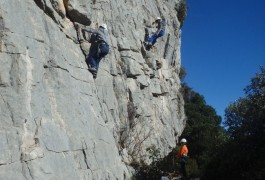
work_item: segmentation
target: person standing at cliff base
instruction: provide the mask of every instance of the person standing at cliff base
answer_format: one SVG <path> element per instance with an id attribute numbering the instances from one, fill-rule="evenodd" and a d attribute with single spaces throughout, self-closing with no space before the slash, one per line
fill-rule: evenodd
<path id="1" fill-rule="evenodd" d="M 188 155 L 188 149 L 186 145 L 187 141 L 184 137 L 183 140 L 182 138 L 180 142 L 181 144 L 181 148 L 178 154 L 177 153 L 177 157 L 181 158 L 181 165 L 182 179 L 185 180 L 187 179 L 186 166 L 187 159 Z"/>
<path id="2" fill-rule="evenodd" d="M 157 31 L 153 34 L 151 35 L 153 36 L 149 37 L 149 33 L 147 28 L 145 28 L 145 42 L 147 50 L 149 50 L 156 42 L 158 38 L 163 36 L 165 33 L 166 22 L 165 19 L 160 18 L 162 17 L 157 17 L 155 21 L 151 24 L 156 24 Z"/>
<path id="3" fill-rule="evenodd" d="M 78 31 L 80 31 L 80 28 L 83 33 L 85 32 L 92 33 L 89 40 L 86 39 L 87 41 L 91 43 L 88 56 L 86 58 L 86 62 L 88 66 L 88 70 L 92 73 L 94 80 L 97 76 L 98 68 L 99 68 L 99 64 L 102 58 L 104 58 L 109 52 L 109 36 L 107 26 L 106 24 L 101 24 L 98 29 L 86 28 L 82 28 L 77 24 L 75 24 L 76 28 L 78 28 Z"/>

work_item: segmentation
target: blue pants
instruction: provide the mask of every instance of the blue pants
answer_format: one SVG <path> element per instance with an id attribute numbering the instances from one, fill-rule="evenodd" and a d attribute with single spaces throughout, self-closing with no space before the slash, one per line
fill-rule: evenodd
<path id="1" fill-rule="evenodd" d="M 149 38 L 148 39 L 147 41 L 151 43 L 152 43 L 153 46 L 156 42 L 157 38 L 162 37 L 163 36 L 165 32 L 162 30 L 161 30 L 158 35 L 156 33 L 154 34 Z"/>
<path id="2" fill-rule="evenodd" d="M 101 44 L 91 44 L 90 50 L 88 55 L 86 59 L 86 60 L 87 66 L 88 64 L 91 68 L 95 68 L 98 72 L 99 64 L 100 60 L 106 55 L 107 55 L 109 51 L 109 47 L 108 44 L 104 43 L 99 43 Z"/>

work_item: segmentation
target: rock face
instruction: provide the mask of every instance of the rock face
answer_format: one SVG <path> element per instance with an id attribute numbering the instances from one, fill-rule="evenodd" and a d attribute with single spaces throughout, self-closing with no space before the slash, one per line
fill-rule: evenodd
<path id="1" fill-rule="evenodd" d="M 182 97 L 179 91 L 180 87 L 179 73 L 180 65 L 180 24 L 177 18 L 177 12 L 175 8 L 180 1 L 177 0 L 58 0 L 0 0 L 0 144 L 0 179 L 15 180 L 37 180 L 56 179 L 60 180 L 93 179 L 128 179 L 132 176 L 133 170 L 130 164 L 142 161 L 150 164 L 146 148 L 152 146 L 159 148 L 162 156 L 166 155 L 175 145 L 176 139 L 180 136 L 185 124 L 184 105 Z M 110 53 L 101 61 L 97 79 L 94 80 L 85 63 L 85 55 L 89 47 L 88 43 L 79 43 L 73 22 L 96 28 L 102 21 L 108 25 L 111 42 Z M 152 50 L 145 52 L 142 47 L 145 26 L 151 28 L 151 24 L 157 16 L 164 16 L 167 21 L 166 35 L 160 38 Z"/>

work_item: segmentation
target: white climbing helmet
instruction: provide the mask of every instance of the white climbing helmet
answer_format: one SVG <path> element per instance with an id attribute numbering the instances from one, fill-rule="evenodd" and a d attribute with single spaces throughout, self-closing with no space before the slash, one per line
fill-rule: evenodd
<path id="1" fill-rule="evenodd" d="M 103 23 L 104 24 L 102 24 L 98 27 L 102 27 L 102 28 L 107 30 L 107 25 Z"/>
<path id="2" fill-rule="evenodd" d="M 187 143 L 187 141 L 184 137 L 183 140 L 182 138 L 180 142 L 183 143 Z"/>
<path id="3" fill-rule="evenodd" d="M 157 17 L 156 20 L 157 22 L 157 20 L 161 20 L 161 17 Z"/>

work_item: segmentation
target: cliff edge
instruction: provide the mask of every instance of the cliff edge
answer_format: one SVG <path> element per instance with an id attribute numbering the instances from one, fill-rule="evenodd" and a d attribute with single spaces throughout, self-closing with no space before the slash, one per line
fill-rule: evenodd
<path id="1" fill-rule="evenodd" d="M 180 71 L 181 24 L 178 19 L 178 7 L 181 0 L 41 0 L 0 0 L 0 144 L 0 179 L 33 180 L 56 179 L 60 180 L 91 179 L 130 179 L 133 170 L 130 164 L 142 162 L 151 163 L 145 148 L 152 146 L 160 148 L 162 157 L 167 155 L 175 145 L 175 141 L 181 134 L 185 125 L 184 104 L 180 89 L 179 71 Z M 97 79 L 94 80 L 85 63 L 85 56 L 90 44 L 85 42 L 80 44 L 74 22 L 90 27 L 95 28 L 101 23 L 107 23 L 110 36 L 110 53 L 101 61 Z M 165 18 L 167 23 L 166 33 L 155 45 L 150 51 L 144 51 L 142 47 L 145 26 L 151 28 L 151 24 L 158 15 Z"/>

